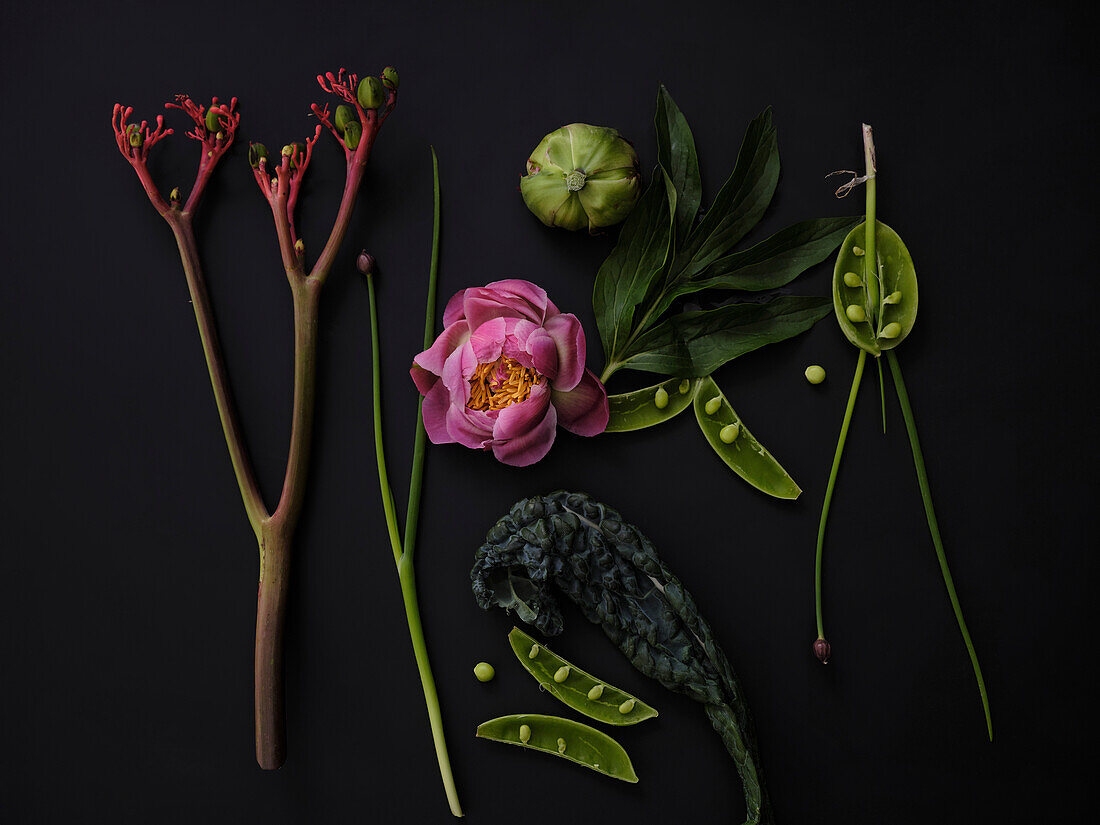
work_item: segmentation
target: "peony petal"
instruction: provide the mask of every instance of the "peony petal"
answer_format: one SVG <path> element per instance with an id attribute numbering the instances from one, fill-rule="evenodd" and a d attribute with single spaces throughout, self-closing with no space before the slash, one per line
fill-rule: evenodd
<path id="1" fill-rule="evenodd" d="M 530 355 L 532 365 L 536 372 L 553 382 L 559 377 L 559 354 L 557 345 L 553 337 L 543 328 L 539 327 L 528 337 L 525 343 L 526 350 Z"/>
<path id="2" fill-rule="evenodd" d="M 553 391 L 552 400 L 558 414 L 558 421 L 562 427 L 575 434 L 583 436 L 593 436 L 602 433 L 606 428 L 609 418 L 609 405 L 605 388 L 595 375 L 589 370 L 585 370 L 582 378 L 575 388 L 567 392 Z"/>
<path id="3" fill-rule="evenodd" d="M 545 321 L 544 328 L 556 344 L 558 360 L 558 372 L 553 384 L 555 390 L 565 392 L 572 390 L 582 380 L 586 358 L 586 341 L 583 328 L 574 314 L 560 314 Z"/>
<path id="4" fill-rule="evenodd" d="M 453 442 L 454 438 L 450 436 L 447 426 L 447 412 L 450 405 L 450 394 L 442 382 L 438 381 L 425 395 L 422 408 L 423 419 L 426 433 L 433 444 L 444 444 Z"/>
<path id="5" fill-rule="evenodd" d="M 493 439 L 493 428 L 495 421 L 495 417 L 489 413 L 473 410 L 452 402 L 446 414 L 446 424 L 448 432 L 454 442 L 473 449 L 488 449 Z"/>
<path id="6" fill-rule="evenodd" d="M 478 365 L 470 341 L 466 341 L 463 345 L 454 351 L 445 363 L 441 383 L 444 384 L 456 403 L 464 405 L 469 401 L 470 391 L 469 381 Z"/>
<path id="7" fill-rule="evenodd" d="M 443 322 L 445 328 L 461 320 L 465 320 L 464 307 L 464 299 L 466 290 L 461 290 L 451 297 L 446 306 L 443 317 Z"/>
<path id="8" fill-rule="evenodd" d="M 473 353 L 478 363 L 490 363 L 497 360 L 502 354 L 509 319 L 497 317 L 482 324 L 475 328 L 470 337 L 470 342 Z"/>
<path id="9" fill-rule="evenodd" d="M 492 449 L 496 458 L 503 463 L 513 466 L 528 466 L 542 459 L 550 449 L 556 436 L 557 414 L 554 406 L 548 403 L 550 394 L 545 388 L 540 392 L 535 392 L 525 401 L 502 410 L 494 427 Z"/>
<path id="10" fill-rule="evenodd" d="M 434 374 L 414 363 L 410 370 L 410 375 L 420 394 L 426 396 L 440 379 L 438 375 Z"/>
<path id="11" fill-rule="evenodd" d="M 468 323 L 464 321 L 458 321 L 444 329 L 430 347 L 413 358 L 415 364 L 438 376 L 442 375 L 445 362 L 450 355 L 470 337 L 470 329 Z"/>
<path id="12" fill-rule="evenodd" d="M 533 283 L 519 279 L 507 279 L 488 284 L 482 288 L 472 288 L 465 291 L 463 303 L 463 312 L 472 329 L 476 329 L 482 324 L 495 317 L 524 318 L 540 325 L 546 316 L 547 301 L 546 292 Z"/>

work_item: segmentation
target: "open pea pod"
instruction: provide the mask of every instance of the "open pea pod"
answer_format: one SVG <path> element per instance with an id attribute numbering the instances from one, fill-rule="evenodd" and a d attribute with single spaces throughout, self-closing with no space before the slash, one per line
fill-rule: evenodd
<path id="1" fill-rule="evenodd" d="M 876 221 L 875 236 L 877 267 L 869 265 L 868 258 L 864 251 L 867 235 L 866 222 L 861 223 L 850 232 L 840 247 L 833 275 L 833 297 L 836 316 L 844 335 L 856 346 L 875 356 L 895 347 L 909 334 L 915 322 L 918 303 L 917 281 L 912 259 L 904 243 L 896 232 L 880 221 Z"/>
<path id="2" fill-rule="evenodd" d="M 476 733 L 477 737 L 539 751 L 564 758 L 616 779 L 637 784 L 638 779 L 628 755 L 623 747 L 608 735 L 592 727 L 566 718 L 536 714 L 514 714 L 490 720 L 479 725 Z"/>
<path id="3" fill-rule="evenodd" d="M 694 410 L 700 427 L 708 442 L 723 461 L 748 483 L 767 494 L 780 499 L 795 499 L 801 494 L 801 489 L 767 449 L 753 437 L 711 377 L 707 376 L 700 380 L 694 399 Z"/>
<path id="4" fill-rule="evenodd" d="M 609 421 L 605 432 L 628 432 L 650 427 L 669 420 L 685 410 L 690 405 L 700 380 L 673 378 L 659 384 L 623 394 L 609 395 Z"/>
<path id="5" fill-rule="evenodd" d="M 514 653 L 524 667 L 539 683 L 543 688 L 569 707 L 597 721 L 613 726 L 632 725 L 659 715 L 655 709 L 625 691 L 597 679 L 551 651 L 518 628 L 513 628 L 509 634 L 509 641 Z"/>

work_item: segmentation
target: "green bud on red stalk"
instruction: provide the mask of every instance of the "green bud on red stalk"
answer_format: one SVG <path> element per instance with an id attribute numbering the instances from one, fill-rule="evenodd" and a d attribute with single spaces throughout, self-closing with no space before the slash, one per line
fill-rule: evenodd
<path id="1" fill-rule="evenodd" d="M 399 86 L 399 76 L 397 70 L 391 66 L 387 66 L 382 73 L 382 82 L 384 86 L 396 91 Z"/>
<path id="2" fill-rule="evenodd" d="M 375 266 L 375 259 L 366 250 L 362 250 L 359 255 L 356 262 L 357 267 L 360 273 L 369 277 L 373 274 Z"/>
<path id="3" fill-rule="evenodd" d="M 829 660 L 831 653 L 831 645 L 823 638 L 818 638 L 813 645 L 813 651 L 815 656 L 822 664 L 826 664 Z"/>
<path id="4" fill-rule="evenodd" d="M 258 168 L 261 160 L 267 158 L 268 152 L 264 144 L 258 143 L 250 143 L 248 155 L 249 162 L 252 168 Z"/>
<path id="5" fill-rule="evenodd" d="M 354 107 L 344 104 L 340 104 L 336 109 L 334 119 L 334 124 L 337 131 L 344 135 L 346 126 L 353 121 L 358 123 L 358 118 Z"/>
<path id="6" fill-rule="evenodd" d="M 358 147 L 362 133 L 362 128 L 359 121 L 355 120 L 347 123 L 344 129 L 344 143 L 349 150 L 354 150 Z"/>
<path id="7" fill-rule="evenodd" d="M 212 134 L 220 131 L 220 123 L 219 119 L 220 109 L 212 105 L 210 109 L 206 112 L 205 119 L 206 130 Z"/>
<path id="8" fill-rule="evenodd" d="M 382 105 L 384 99 L 381 80 L 377 77 L 373 76 L 369 76 L 363 78 L 360 82 L 357 91 L 357 98 L 360 105 L 365 109 L 375 109 Z"/>
<path id="9" fill-rule="evenodd" d="M 141 147 L 144 142 L 144 136 L 135 125 L 130 131 L 128 138 L 130 146 L 136 148 Z"/>
<path id="10" fill-rule="evenodd" d="M 298 239 L 295 243 L 294 246 L 295 251 L 298 256 L 304 255 L 304 242 L 302 239 Z"/>

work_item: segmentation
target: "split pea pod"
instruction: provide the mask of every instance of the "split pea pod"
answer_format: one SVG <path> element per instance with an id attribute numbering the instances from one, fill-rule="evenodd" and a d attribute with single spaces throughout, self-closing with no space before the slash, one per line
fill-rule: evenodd
<path id="1" fill-rule="evenodd" d="M 673 418 L 690 406 L 699 383 L 699 379 L 673 378 L 661 383 L 631 392 L 609 396 L 609 422 L 605 432 L 627 432 L 654 426 Z"/>
<path id="2" fill-rule="evenodd" d="M 587 725 L 560 717 L 535 714 L 515 714 L 492 719 L 479 725 L 476 733 L 477 737 L 530 749 L 564 758 L 613 778 L 636 784 L 638 779 L 628 755 L 619 743 L 606 734 Z"/>
<path id="3" fill-rule="evenodd" d="M 726 464 L 751 485 L 768 494 L 781 499 L 796 499 L 802 490 L 773 456 L 747 429 L 712 378 L 708 376 L 700 380 L 694 401 L 695 414 L 702 432 L 714 450 Z"/>
<path id="4" fill-rule="evenodd" d="M 518 628 L 513 628 L 509 635 L 509 642 L 515 654 L 523 666 L 540 684 L 543 688 L 569 707 L 599 722 L 615 726 L 632 725 L 659 715 L 655 709 L 628 693 L 597 679 L 551 651 Z"/>

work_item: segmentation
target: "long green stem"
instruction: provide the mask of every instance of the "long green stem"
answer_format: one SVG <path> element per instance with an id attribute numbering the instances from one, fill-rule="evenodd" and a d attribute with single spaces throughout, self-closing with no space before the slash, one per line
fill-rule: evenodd
<path id="1" fill-rule="evenodd" d="M 948 595 L 972 664 L 984 711 L 989 739 L 993 739 L 991 716 L 986 688 L 976 652 L 964 619 L 944 550 L 932 501 L 930 487 L 912 410 L 898 360 L 893 350 L 886 352 L 911 446 L 918 481 L 929 528 Z"/>
<path id="2" fill-rule="evenodd" d="M 431 668 L 419 609 L 413 561 L 423 477 L 426 442 L 421 403 L 418 412 L 404 544 L 401 539 L 394 502 L 386 468 L 382 438 L 382 425 L 379 332 L 373 276 L 368 274 L 372 349 L 374 430 L 379 479 L 387 526 L 397 568 L 414 655 L 421 681 L 440 772 L 451 813 L 458 818 L 463 816 L 449 758 L 437 689 Z M 434 184 L 433 238 L 425 325 L 425 348 L 431 345 L 434 333 L 440 220 L 440 195 L 438 161 L 432 148 Z"/>
<path id="3" fill-rule="evenodd" d="M 885 435 L 887 430 L 886 413 L 885 395 L 882 365 L 882 360 L 879 356 L 876 361 L 878 376 L 878 382 L 880 393 L 880 399 L 882 423 L 883 434 Z"/>
<path id="4" fill-rule="evenodd" d="M 828 482 L 820 519 L 817 539 L 815 565 L 815 595 L 818 638 L 824 639 L 821 578 L 824 539 L 829 510 L 837 476 L 866 361 L 867 353 L 861 349 L 859 354 L 846 408 Z"/>

